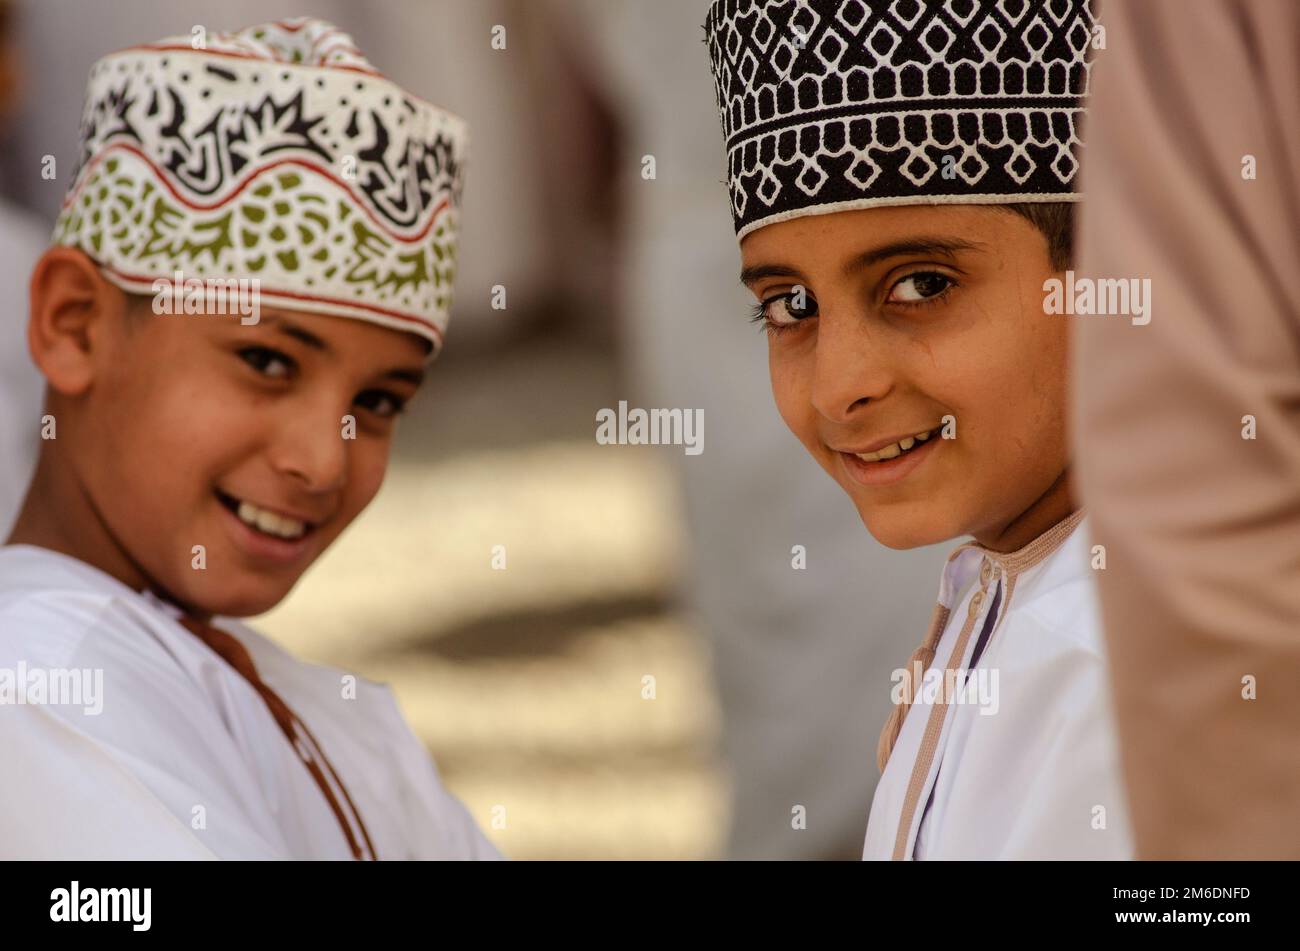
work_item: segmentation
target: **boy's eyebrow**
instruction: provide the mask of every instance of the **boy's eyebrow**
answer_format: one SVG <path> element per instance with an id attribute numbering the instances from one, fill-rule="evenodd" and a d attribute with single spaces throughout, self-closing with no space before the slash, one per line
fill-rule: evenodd
<path id="1" fill-rule="evenodd" d="M 331 347 L 325 340 L 280 315 L 270 314 L 261 319 L 263 323 L 273 326 L 280 332 L 299 340 L 305 344 L 324 353 L 329 354 L 333 352 Z M 424 369 L 403 368 L 399 367 L 385 372 L 382 378 L 405 381 L 417 386 L 421 385 L 425 377 Z"/>
<path id="2" fill-rule="evenodd" d="M 919 236 L 890 243 L 858 254 L 846 263 L 843 270 L 845 276 L 891 257 L 908 254 L 938 254 L 951 256 L 960 251 L 981 250 L 986 246 L 980 243 L 936 236 Z"/>
<path id="3" fill-rule="evenodd" d="M 852 258 L 844 265 L 843 272 L 847 276 L 856 271 L 892 257 L 907 254 L 941 254 L 950 256 L 960 251 L 981 250 L 986 246 L 980 243 L 936 236 L 921 236 L 897 241 L 860 253 Z M 769 277 L 802 277 L 797 269 L 781 264 L 766 264 L 747 267 L 741 271 L 740 280 L 743 285 L 748 286 L 761 279 Z"/>
<path id="4" fill-rule="evenodd" d="M 421 385 L 425 377 L 425 372 L 421 369 L 394 368 L 383 375 L 385 379 L 393 379 L 408 382 L 417 387 Z"/>
<path id="5" fill-rule="evenodd" d="M 743 268 L 740 275 L 740 282 L 747 287 L 759 280 L 768 277 L 801 277 L 800 273 L 795 269 L 785 265 L 774 264 L 770 265 L 756 265 Z"/>
<path id="6" fill-rule="evenodd" d="M 261 323 L 275 327 L 280 332 L 296 339 L 314 349 L 327 353 L 331 353 L 332 349 L 326 341 L 302 327 L 277 314 L 267 314 L 261 317 Z"/>

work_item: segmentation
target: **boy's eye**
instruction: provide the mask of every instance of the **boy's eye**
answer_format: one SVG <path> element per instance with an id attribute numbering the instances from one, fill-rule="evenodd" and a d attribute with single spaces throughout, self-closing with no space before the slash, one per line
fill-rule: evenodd
<path id="1" fill-rule="evenodd" d="M 818 307 L 816 300 L 804 289 L 799 289 L 764 299 L 757 309 L 756 318 L 765 320 L 769 327 L 779 327 L 788 326 L 800 320 L 817 315 Z"/>
<path id="2" fill-rule="evenodd" d="M 296 367 L 293 359 L 278 351 L 264 347 L 257 346 L 243 349 L 239 351 L 239 356 L 260 373 L 265 376 L 278 379 L 287 378 Z"/>
<path id="3" fill-rule="evenodd" d="M 391 418 L 397 416 L 404 410 L 405 402 L 393 394 L 383 390 L 367 390 L 358 395 L 355 402 L 369 411 L 382 418 Z"/>
<path id="4" fill-rule="evenodd" d="M 940 295 L 956 282 L 939 272 L 916 272 L 904 278 L 895 284 L 891 290 L 888 300 L 894 303 L 916 303 L 932 299 Z"/>

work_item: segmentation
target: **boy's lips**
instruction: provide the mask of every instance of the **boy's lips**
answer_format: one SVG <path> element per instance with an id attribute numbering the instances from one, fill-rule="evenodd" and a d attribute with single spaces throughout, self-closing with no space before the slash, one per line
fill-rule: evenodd
<path id="1" fill-rule="evenodd" d="M 235 541 L 247 552 L 257 558 L 283 562 L 294 561 L 307 551 L 311 538 L 320 520 L 308 520 L 282 510 L 267 508 L 225 493 L 218 489 L 214 493 L 228 516 L 225 520 L 230 527 Z"/>
<path id="2" fill-rule="evenodd" d="M 853 481 L 866 486 L 880 486 L 898 482 L 910 474 L 935 452 L 941 440 L 939 429 L 930 430 L 926 439 L 918 440 L 915 435 L 895 438 L 889 441 L 878 441 L 855 451 L 835 450 L 846 473 Z M 888 458 L 862 459 L 863 455 L 872 456 L 883 450 L 894 453 Z"/>
<path id="3" fill-rule="evenodd" d="M 838 452 L 856 455 L 860 454 L 864 455 L 874 453 L 896 444 L 900 444 L 907 439 L 924 441 L 936 436 L 940 431 L 942 427 L 935 427 L 911 430 L 894 436 L 876 440 L 857 448 L 839 447 L 832 447 Z"/>

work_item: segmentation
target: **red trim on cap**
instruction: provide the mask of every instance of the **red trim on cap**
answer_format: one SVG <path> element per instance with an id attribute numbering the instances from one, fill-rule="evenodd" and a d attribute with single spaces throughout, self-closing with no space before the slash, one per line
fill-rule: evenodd
<path id="1" fill-rule="evenodd" d="M 435 324 L 424 318 L 375 305 L 329 297 L 281 290 L 259 288 L 259 293 L 266 295 L 342 308 L 353 308 L 369 311 L 379 315 L 418 324 L 425 327 L 432 332 L 440 346 L 443 340 L 443 333 Z M 152 287 L 153 283 L 160 280 L 170 282 L 173 278 L 154 275 L 131 274 L 101 262 L 100 267 L 125 281 L 135 284 L 147 284 Z"/>
<path id="2" fill-rule="evenodd" d="M 83 172 L 87 172 L 115 150 L 127 151 L 136 155 L 150 167 L 158 179 L 178 202 L 195 211 L 213 211 L 230 202 L 260 176 L 286 164 L 295 165 L 317 173 L 329 179 L 349 194 L 355 194 L 354 190 L 328 170 L 312 163 L 296 158 L 286 158 L 255 169 L 237 186 L 223 198 L 207 205 L 200 204 L 190 200 L 175 189 L 164 172 L 140 148 L 125 142 L 115 142 L 104 148 L 87 163 Z M 433 210 L 428 221 L 419 232 L 408 236 L 398 234 L 378 219 L 366 204 L 360 204 L 361 208 L 375 225 L 400 244 L 407 244 L 423 240 L 440 216 L 450 205 L 450 199 L 445 196 Z M 64 199 L 62 208 L 66 209 L 80 194 L 89 178 L 88 174 L 82 174 L 80 180 Z"/>
<path id="3" fill-rule="evenodd" d="M 326 69 L 356 72 L 393 82 L 376 69 L 350 65 L 310 63 L 297 63 L 272 59 L 248 53 L 211 49 L 196 49 L 189 45 L 169 44 L 165 45 L 155 44 L 140 44 L 115 51 L 112 55 L 136 51 L 170 51 L 217 56 L 256 61 L 276 66 Z"/>

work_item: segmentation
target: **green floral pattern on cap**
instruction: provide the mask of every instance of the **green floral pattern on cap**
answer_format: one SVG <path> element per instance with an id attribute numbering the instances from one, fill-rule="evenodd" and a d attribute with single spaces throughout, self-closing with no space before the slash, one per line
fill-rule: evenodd
<path id="1" fill-rule="evenodd" d="M 192 50 L 188 36 L 110 54 L 93 66 L 82 124 L 80 163 L 54 231 L 55 243 L 79 247 L 96 260 L 111 279 L 129 291 L 145 293 L 158 278 L 258 278 L 265 304 L 363 319 L 423 335 L 438 349 L 446 328 L 455 268 L 456 242 L 467 134 L 463 121 L 402 91 L 370 68 L 344 33 L 321 21 L 297 19 L 209 38 L 207 49 Z"/>

